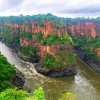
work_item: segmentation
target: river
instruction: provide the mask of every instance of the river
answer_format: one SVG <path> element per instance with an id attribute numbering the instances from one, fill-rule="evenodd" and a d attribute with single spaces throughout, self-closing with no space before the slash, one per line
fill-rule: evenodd
<path id="1" fill-rule="evenodd" d="M 30 88 L 32 90 L 31 94 L 37 87 L 42 86 L 44 90 L 45 94 L 46 100 L 59 100 L 64 93 L 66 92 L 70 92 L 75 93 L 76 97 L 76 100 L 100 100 L 100 74 L 91 69 L 91 68 L 79 59 L 77 59 L 78 67 L 78 74 L 75 76 L 59 78 L 52 78 L 44 76 L 36 72 L 35 67 L 34 69 L 34 64 L 23 61 L 14 54 L 4 43 L 0 42 L 0 52 L 7 58 L 8 62 L 15 66 L 15 68 L 19 70 L 25 77 L 25 83 L 24 88 Z"/>

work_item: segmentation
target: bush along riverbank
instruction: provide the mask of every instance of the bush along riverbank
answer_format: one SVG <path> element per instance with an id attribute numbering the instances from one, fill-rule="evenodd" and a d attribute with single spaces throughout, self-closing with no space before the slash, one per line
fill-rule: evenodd
<path id="1" fill-rule="evenodd" d="M 73 38 L 75 50 L 75 53 L 86 63 L 92 68 L 96 71 L 99 72 L 100 72 L 100 38 L 96 37 L 97 38 L 88 38 L 84 36 L 80 35 L 76 36 L 73 37 Z"/>

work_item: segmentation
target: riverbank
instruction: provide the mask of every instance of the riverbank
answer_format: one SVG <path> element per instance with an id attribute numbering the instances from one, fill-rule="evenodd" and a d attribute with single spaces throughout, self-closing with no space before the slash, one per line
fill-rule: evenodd
<path id="1" fill-rule="evenodd" d="M 75 52 L 79 58 L 85 62 L 85 63 L 89 65 L 89 67 L 90 67 L 97 72 L 100 73 L 100 64 L 95 62 L 91 59 L 89 57 L 85 57 L 85 54 L 83 52 L 76 50 L 75 51 Z"/>
<path id="2" fill-rule="evenodd" d="M 40 63 L 38 58 L 27 57 L 23 55 L 20 53 L 16 53 L 17 56 L 23 60 L 29 62 L 34 63 L 34 66 L 37 72 L 45 76 L 52 77 L 60 77 L 73 76 L 77 75 L 77 70 L 73 67 L 69 69 L 63 70 L 65 69 L 58 70 L 54 69 L 50 69 L 43 67 L 44 66 Z"/>
<path id="3" fill-rule="evenodd" d="M 19 89 L 23 89 L 23 87 L 25 83 L 25 77 L 21 72 L 16 69 L 16 72 L 13 77 L 11 81 L 12 84 Z"/>
<path id="4" fill-rule="evenodd" d="M 44 68 L 40 65 L 42 64 L 39 64 L 39 63 L 35 65 L 35 67 L 38 73 L 40 73 L 46 76 L 53 77 L 62 77 L 73 76 L 77 75 L 77 71 L 75 67 L 74 67 L 70 69 L 65 70 L 63 69 L 58 70 L 54 69 L 50 69 Z"/>

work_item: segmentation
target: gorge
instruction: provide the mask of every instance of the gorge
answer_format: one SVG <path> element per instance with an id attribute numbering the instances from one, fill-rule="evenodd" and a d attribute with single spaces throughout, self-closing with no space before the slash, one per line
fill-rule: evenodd
<path id="1" fill-rule="evenodd" d="M 77 98 L 76 100 L 99 100 L 100 98 L 100 87 L 99 83 L 100 79 L 99 75 L 100 73 L 100 18 L 94 19 L 90 19 L 78 18 L 80 19 L 63 18 L 51 15 L 52 14 L 48 14 L 46 15 L 20 16 L 0 17 L 0 51 L 7 59 L 9 63 L 13 65 L 16 69 L 24 75 L 25 79 L 25 83 L 23 87 L 24 90 L 29 90 L 31 95 L 35 89 L 40 86 L 42 86 L 44 90 L 46 100 L 59 100 L 62 94 L 66 92 L 66 91 L 71 92 L 76 94 Z M 66 76 L 70 76 L 71 77 L 66 77 Z"/>

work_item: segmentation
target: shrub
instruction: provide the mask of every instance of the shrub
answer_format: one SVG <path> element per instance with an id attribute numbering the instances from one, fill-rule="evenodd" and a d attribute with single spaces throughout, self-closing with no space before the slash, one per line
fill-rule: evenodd
<path id="1" fill-rule="evenodd" d="M 61 35 L 58 40 L 59 43 L 62 44 L 66 43 L 67 42 L 73 45 L 73 41 L 71 37 L 67 34 L 68 35 Z"/>
<path id="2" fill-rule="evenodd" d="M 40 87 L 34 91 L 33 96 L 29 96 L 29 92 L 28 94 L 26 91 L 14 89 L 7 89 L 4 91 L 0 93 L 0 100 L 45 100 L 43 88 L 41 87 Z"/>
<path id="3" fill-rule="evenodd" d="M 63 44 L 66 42 L 65 35 L 64 37 L 63 35 L 59 37 L 58 42 L 58 43 Z"/>
<path id="4" fill-rule="evenodd" d="M 14 87 L 10 82 L 6 81 L 0 81 L 0 92 L 6 89 L 10 88 L 14 88 Z"/>
<path id="5" fill-rule="evenodd" d="M 32 39 L 32 34 L 30 33 L 28 33 L 24 31 L 20 31 L 20 37 L 23 38 L 21 37 L 26 38 Z"/>
<path id="6" fill-rule="evenodd" d="M 41 41 L 43 39 L 43 35 L 42 32 L 38 32 L 37 35 L 36 35 L 38 40 Z"/>
<path id="7" fill-rule="evenodd" d="M 63 94 L 61 99 L 59 100 L 75 100 L 75 94 L 70 92 L 65 92 L 67 93 Z"/>
<path id="8" fill-rule="evenodd" d="M 43 45 L 52 45 L 56 44 L 58 38 L 57 34 L 51 34 L 45 37 L 43 37 L 42 41 Z"/>
<path id="9" fill-rule="evenodd" d="M 71 63 L 75 63 L 76 61 L 76 59 L 74 53 L 70 52 L 69 52 L 67 56 L 67 58 L 70 64 Z"/>
<path id="10" fill-rule="evenodd" d="M 29 94 L 25 91 L 14 89 L 6 89 L 5 91 L 1 92 L 0 96 L 0 100 L 27 100 L 28 95 Z"/>
<path id="11" fill-rule="evenodd" d="M 71 36 L 67 34 L 66 36 L 66 40 L 71 44 L 73 45 L 74 44 L 72 39 Z"/>
<path id="12" fill-rule="evenodd" d="M 26 46 L 24 46 L 20 48 L 21 53 L 26 56 L 36 56 L 37 52 L 36 51 L 36 47 Z"/>
<path id="13" fill-rule="evenodd" d="M 53 67 L 54 63 L 55 63 L 55 59 L 52 55 L 48 54 L 46 54 L 43 60 L 43 64 L 44 66 L 49 68 Z"/>
<path id="14" fill-rule="evenodd" d="M 34 91 L 32 99 L 35 100 L 45 100 L 44 96 L 44 92 L 42 87 L 40 87 Z"/>
<path id="15" fill-rule="evenodd" d="M 57 69 L 60 69 L 62 67 L 61 62 L 61 57 L 59 55 L 57 58 L 56 56 L 55 63 L 54 64 Z"/>

